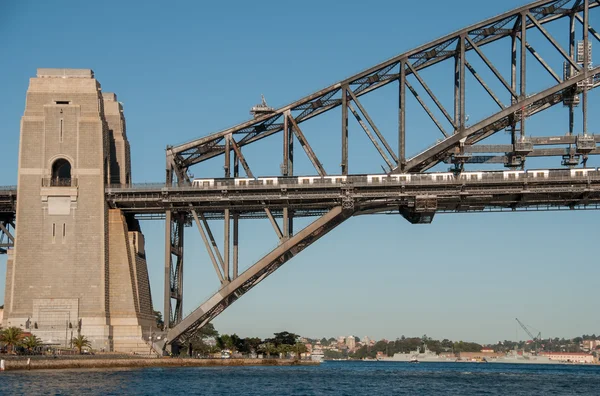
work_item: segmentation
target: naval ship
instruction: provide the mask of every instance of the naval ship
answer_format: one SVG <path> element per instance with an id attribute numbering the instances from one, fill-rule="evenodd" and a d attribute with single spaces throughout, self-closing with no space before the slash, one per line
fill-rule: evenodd
<path id="1" fill-rule="evenodd" d="M 452 363 L 452 362 L 467 363 L 473 362 L 476 363 L 493 363 L 516 364 L 567 364 L 564 362 L 553 360 L 545 356 L 538 356 L 530 354 L 519 355 L 515 350 L 506 355 L 492 358 L 487 358 L 483 357 L 479 359 L 462 360 L 452 355 L 438 355 L 434 352 L 430 351 L 425 344 L 423 353 L 418 350 L 407 353 L 396 353 L 391 357 L 378 357 L 377 361 L 390 361 L 416 363 L 427 362 Z"/>

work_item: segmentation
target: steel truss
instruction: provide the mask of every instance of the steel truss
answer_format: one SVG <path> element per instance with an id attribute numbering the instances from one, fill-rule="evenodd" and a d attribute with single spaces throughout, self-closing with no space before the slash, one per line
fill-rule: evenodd
<path id="1" fill-rule="evenodd" d="M 262 112 L 250 121 L 182 145 L 167 148 L 167 188 L 160 191 L 107 191 L 107 197 L 114 206 L 140 213 L 157 213 L 157 208 L 166 209 L 165 316 L 168 320 L 168 344 L 177 344 L 207 323 L 234 301 L 300 251 L 352 215 L 398 212 L 413 223 L 429 223 L 436 212 L 465 212 L 469 211 L 574 208 L 596 207 L 600 202 L 598 184 L 589 180 L 583 183 L 548 182 L 539 184 L 499 183 L 492 185 L 459 185 L 374 188 L 349 184 L 318 189 L 268 188 L 256 190 L 230 188 L 201 191 L 187 188 L 191 183 L 188 171 L 191 166 L 224 155 L 225 178 L 240 176 L 239 165 L 249 179 L 254 176 L 242 152 L 243 147 L 283 131 L 281 175 L 294 176 L 294 141 L 298 142 L 320 176 L 328 175 L 301 127 L 303 122 L 335 108 L 341 107 L 341 169 L 334 174 L 350 175 L 348 156 L 348 117 L 352 114 L 383 160 L 388 174 L 425 172 L 441 162 L 453 164 L 457 172 L 472 163 L 501 163 L 510 168 L 524 168 L 527 157 L 561 156 L 565 166 L 573 166 L 599 153 L 598 138 L 589 135 L 587 129 L 588 91 L 600 86 L 600 67 L 592 67 L 588 51 L 576 57 L 576 27 L 580 23 L 583 48 L 588 49 L 589 35 L 600 42 L 600 36 L 589 24 L 590 9 L 600 6 L 600 0 L 546 0 L 537 1 L 451 34 L 395 57 L 282 108 Z M 183 261 L 183 228 L 186 223 L 195 224 L 201 235 L 221 286 L 220 290 L 186 318 L 181 316 Z M 257 217 L 269 218 L 280 245 L 240 275 L 238 267 L 238 220 Z M 360 97 L 394 82 L 398 82 L 398 148 L 393 149 L 361 101 Z M 407 91 L 418 102 L 441 134 L 442 140 L 412 157 L 406 155 L 406 115 Z M 560 137 L 534 138 L 526 134 L 526 119 L 559 103 L 569 104 L 569 135 Z M 445 61 L 453 62 L 453 110 L 444 106 L 421 71 Z M 468 74 L 472 76 L 498 107 L 493 115 L 468 125 L 466 111 Z M 535 49 L 527 34 L 536 29 L 565 61 L 564 74 L 559 75 Z M 538 93 L 527 92 L 527 56 L 529 52 L 554 81 L 554 85 Z M 511 50 L 506 54 L 511 76 L 504 76 L 484 52 L 485 46 L 500 40 L 511 40 Z M 564 18 L 569 18 L 569 49 L 562 48 L 546 28 L 547 24 Z M 495 92 L 474 67 L 469 57 L 476 57 L 488 68 L 504 89 L 502 93 Z M 502 145 L 483 145 L 478 143 L 504 129 L 510 130 L 510 143 Z M 224 219 L 222 253 L 209 226 L 209 219 Z M 319 215 L 315 222 L 295 234 L 293 228 L 293 217 Z M 574 110 L 581 94 L 583 128 L 578 135 L 574 130 Z M 419 95 L 417 88 L 426 92 L 427 101 Z M 559 143 L 563 148 L 546 148 Z M 443 123 L 435 116 L 442 113 Z"/>

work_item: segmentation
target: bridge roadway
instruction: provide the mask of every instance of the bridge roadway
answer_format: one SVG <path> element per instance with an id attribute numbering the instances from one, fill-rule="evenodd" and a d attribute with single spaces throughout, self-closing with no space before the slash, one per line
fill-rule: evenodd
<path id="1" fill-rule="evenodd" d="M 284 208 L 294 211 L 294 217 L 320 215 L 337 206 L 343 205 L 358 214 L 386 212 L 397 212 L 400 207 L 416 213 L 435 212 L 464 212 L 518 210 L 545 210 L 586 207 L 595 209 L 600 202 L 600 175 L 590 175 L 583 177 L 551 177 L 539 180 L 505 180 L 501 178 L 478 180 L 468 180 L 395 182 L 375 184 L 353 182 L 328 184 L 288 184 L 255 186 L 167 187 L 158 185 L 136 186 L 129 188 L 106 188 L 107 201 L 111 207 L 139 215 L 162 214 L 166 211 L 189 211 L 192 207 L 209 218 L 222 218 L 225 209 L 238 212 L 241 218 L 265 217 L 264 208 L 269 207 L 275 217 L 280 216 Z"/>
<path id="2" fill-rule="evenodd" d="M 166 211 L 179 211 L 186 212 L 193 208 L 204 214 L 207 219 L 222 219 L 224 210 L 228 209 L 239 213 L 241 219 L 266 217 L 264 209 L 268 206 L 275 217 L 280 217 L 284 208 L 294 211 L 294 217 L 318 216 L 337 206 L 344 204 L 352 206 L 356 214 L 387 212 L 398 213 L 399 206 L 413 211 L 456 212 L 466 212 L 520 210 L 554 210 L 564 208 L 596 208 L 600 203 L 600 175 L 590 174 L 584 177 L 550 177 L 539 180 L 508 180 L 486 177 L 479 180 L 422 181 L 377 183 L 353 182 L 351 175 L 347 183 L 319 184 L 289 184 L 250 186 L 172 187 L 159 184 L 135 184 L 130 187 L 110 186 L 105 189 L 108 206 L 135 214 L 141 219 L 161 219 Z M 17 193 L 15 186 L 0 187 L 0 219 L 13 219 L 15 214 Z"/>

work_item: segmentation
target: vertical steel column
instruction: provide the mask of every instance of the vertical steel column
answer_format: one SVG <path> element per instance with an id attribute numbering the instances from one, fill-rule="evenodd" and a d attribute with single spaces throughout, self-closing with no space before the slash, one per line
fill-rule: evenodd
<path id="1" fill-rule="evenodd" d="M 238 260 L 239 256 L 238 247 L 239 220 L 239 213 L 234 211 L 233 216 L 233 275 L 233 279 L 238 278 Z M 233 169 L 234 177 L 239 177 L 239 160 L 236 154 L 234 152 L 234 164 Z"/>
<path id="2" fill-rule="evenodd" d="M 291 150 L 293 142 L 293 135 L 288 117 L 290 116 L 287 112 L 284 116 L 283 145 L 283 160 L 282 175 L 286 177 L 291 176 L 292 172 L 290 165 L 291 161 Z M 290 215 L 288 207 L 283 207 L 283 234 L 284 238 L 289 238 L 290 234 L 289 232 L 290 228 Z M 235 240 L 235 234 L 234 237 Z"/>
<path id="3" fill-rule="evenodd" d="M 402 60 L 400 63 L 399 92 L 399 99 L 398 122 L 399 145 L 398 152 L 400 170 L 404 171 L 406 160 L 406 89 L 406 71 L 405 64 L 406 60 Z"/>
<path id="4" fill-rule="evenodd" d="M 230 270 L 230 228 L 231 224 L 230 217 L 230 209 L 225 209 L 224 216 L 224 243 L 223 247 L 224 251 L 224 277 L 226 281 L 231 281 Z M 230 156 L 231 148 L 231 135 L 227 135 L 225 143 L 225 177 L 228 178 L 231 176 L 230 168 L 231 162 Z"/>
<path id="5" fill-rule="evenodd" d="M 575 48 L 576 44 L 575 37 L 575 15 L 573 12 L 570 16 L 570 29 L 569 44 L 570 42 L 569 51 L 569 55 L 574 61 L 575 57 Z M 569 106 L 569 135 L 573 135 L 574 129 L 574 106 L 572 102 Z M 573 68 L 567 61 L 566 64 L 570 72 Z M 566 78 L 571 78 L 573 73 L 569 72 Z"/>
<path id="6" fill-rule="evenodd" d="M 589 76 L 589 62 L 590 62 L 588 49 L 589 43 L 589 0 L 584 0 L 584 11 L 583 34 L 584 58 L 583 72 L 585 77 L 584 82 L 582 102 L 583 122 L 583 134 L 587 136 L 588 113 L 587 115 L 588 107 L 588 81 L 587 77 Z"/>
<path id="7" fill-rule="evenodd" d="M 460 79 L 460 61 L 459 56 L 460 58 L 459 49 L 460 44 L 459 42 L 455 55 L 454 86 L 454 123 L 456 126 L 454 133 L 455 135 L 460 129 Z"/>
<path id="8" fill-rule="evenodd" d="M 226 281 L 231 281 L 230 270 L 230 241 L 231 237 L 230 232 L 230 227 L 231 223 L 230 218 L 230 210 L 225 208 L 224 215 L 224 243 L 223 247 L 224 251 L 224 276 Z"/>
<path id="9" fill-rule="evenodd" d="M 172 234 L 172 212 L 168 209 L 165 214 L 165 244 L 164 283 L 163 319 L 164 323 L 164 330 L 171 328 L 171 280 L 172 256 L 171 254 L 172 250 L 171 246 Z M 173 170 L 172 156 L 168 154 L 166 160 L 166 186 L 168 187 L 172 186 L 174 169 Z"/>
<path id="10" fill-rule="evenodd" d="M 465 128 L 466 120 L 466 103 L 465 86 L 466 82 L 465 65 L 465 38 L 466 37 L 462 36 L 459 38 L 460 42 L 460 125 L 459 123 L 461 132 L 464 132 Z"/>
<path id="11" fill-rule="evenodd" d="M 164 278 L 164 308 L 163 313 L 164 329 L 167 330 L 172 327 L 170 321 L 171 323 L 171 269 L 172 265 L 171 256 L 171 241 L 172 237 L 171 233 L 172 229 L 172 212 L 168 210 L 166 211 L 165 226 L 165 255 Z"/>
<path id="12" fill-rule="evenodd" d="M 512 34 L 511 38 L 512 42 L 511 51 L 511 87 L 513 92 L 517 92 L 517 37 L 516 26 Z M 516 125 L 517 121 L 513 115 L 512 119 L 511 132 L 511 144 L 515 144 L 517 140 L 516 135 Z M 511 104 L 516 104 L 516 99 L 511 95 Z"/>
<path id="13" fill-rule="evenodd" d="M 176 225 L 177 229 L 176 234 L 177 238 L 175 246 L 176 248 L 176 258 L 177 256 L 176 267 L 175 293 L 176 305 L 175 311 L 173 314 L 173 322 L 176 324 L 180 322 L 183 318 L 183 269 L 184 259 L 183 255 L 185 215 L 184 213 L 178 213 Z"/>
<path id="14" fill-rule="evenodd" d="M 520 53 L 521 57 L 520 66 L 520 83 L 521 87 L 520 94 L 520 100 L 524 100 L 526 97 L 526 53 L 527 55 L 526 41 L 527 21 L 526 12 L 521 13 L 521 48 Z M 525 135 L 525 111 L 524 106 L 521 110 L 521 124 L 520 135 L 522 139 Z"/>
<path id="15" fill-rule="evenodd" d="M 342 175 L 348 175 L 348 115 L 347 96 L 347 92 L 348 86 L 344 86 L 341 88 L 342 100 L 342 150 L 341 171 Z"/>
<path id="16" fill-rule="evenodd" d="M 225 138 L 225 143 L 224 162 L 225 160 L 224 167 L 224 177 L 229 179 L 230 175 L 230 169 L 231 163 L 230 159 L 231 147 L 231 135 L 227 135 Z"/>

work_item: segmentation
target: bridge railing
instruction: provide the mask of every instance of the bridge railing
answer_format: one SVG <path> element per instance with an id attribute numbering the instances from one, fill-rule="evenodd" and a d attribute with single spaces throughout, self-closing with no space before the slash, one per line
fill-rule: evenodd
<path id="1" fill-rule="evenodd" d="M 559 170 L 554 174 L 548 174 L 546 170 L 531 170 L 526 173 L 519 171 L 510 171 L 507 175 L 503 171 L 481 172 L 469 172 L 455 175 L 451 172 L 396 175 L 392 178 L 387 178 L 381 175 L 379 180 L 374 179 L 370 181 L 364 176 L 348 176 L 345 181 L 340 182 L 333 180 L 315 180 L 308 184 L 300 182 L 298 178 L 291 178 L 279 179 L 277 184 L 241 184 L 235 185 L 235 179 L 214 179 L 213 185 L 181 186 L 166 187 L 164 184 L 148 183 L 128 185 L 107 185 L 107 192 L 148 191 L 218 191 L 224 189 L 247 190 L 265 189 L 272 190 L 279 190 L 289 187 L 300 189 L 310 189 L 340 187 L 415 186 L 449 186 L 503 184 L 515 184 L 553 182 L 562 183 L 575 182 L 580 183 L 584 182 L 595 183 L 600 182 L 600 171 L 592 170 L 583 171 L 579 174 L 571 174 L 570 170 Z"/>

